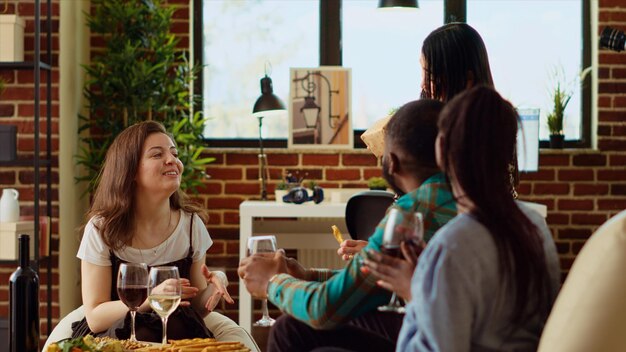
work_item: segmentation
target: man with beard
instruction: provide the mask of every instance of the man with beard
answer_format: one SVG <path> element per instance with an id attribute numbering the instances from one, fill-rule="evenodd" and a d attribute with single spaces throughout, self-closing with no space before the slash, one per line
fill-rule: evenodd
<path id="1" fill-rule="evenodd" d="M 376 308 L 388 302 L 391 293 L 377 285 L 376 279 L 364 269 L 363 258 L 365 251 L 358 252 L 345 268 L 340 270 L 305 269 L 293 259 L 286 258 L 283 251 L 278 251 L 274 256 L 254 255 L 241 260 L 238 272 L 250 294 L 257 298 L 266 298 L 286 313 L 277 320 L 270 333 L 268 351 L 309 351 L 316 348 L 329 346 L 358 351 L 364 350 L 393 351 L 404 315 L 378 312 Z M 427 242 L 436 231 L 456 215 L 456 204 L 445 177 L 438 169 L 435 157 L 435 141 L 437 134 L 437 117 L 443 106 L 441 102 L 426 99 L 407 103 L 396 112 L 387 125 L 383 161 L 383 175 L 400 198 L 391 206 L 408 210 L 413 209 L 422 213 L 424 221 L 424 238 Z M 365 249 L 380 252 L 384 228 L 387 220 L 385 216 L 370 238 Z"/>

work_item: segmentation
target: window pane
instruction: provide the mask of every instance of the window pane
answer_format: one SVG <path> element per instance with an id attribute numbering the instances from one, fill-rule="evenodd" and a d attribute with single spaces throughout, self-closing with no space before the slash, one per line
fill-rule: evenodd
<path id="1" fill-rule="evenodd" d="M 400 10 L 376 9 L 377 1 L 344 0 L 343 5 L 342 35 L 343 65 L 352 68 L 352 113 L 354 117 L 353 129 L 366 129 L 375 121 L 386 116 L 390 110 L 396 108 L 409 101 L 420 98 L 421 70 L 419 61 L 422 43 L 425 37 L 434 29 L 442 25 L 443 17 L 443 1 L 419 0 L 420 9 Z"/>
<path id="2" fill-rule="evenodd" d="M 469 23 L 478 30 L 485 42 L 490 58 L 491 67 L 497 90 L 516 106 L 540 108 L 540 139 L 548 139 L 549 132 L 546 125 L 546 116 L 552 109 L 551 95 L 556 83 L 555 71 L 562 71 L 561 79 L 568 84 L 569 90 L 574 93 L 565 112 L 564 130 L 566 139 L 579 139 L 581 132 L 581 91 L 578 76 L 582 70 L 582 25 L 581 0 L 511 0 L 503 1 L 481 0 L 468 0 L 467 13 Z"/>
<path id="3" fill-rule="evenodd" d="M 205 67 L 203 73 L 203 104 L 205 115 L 210 118 L 205 128 L 205 137 L 210 138 L 257 138 L 259 134 L 257 120 L 252 117 L 252 107 L 261 93 L 259 80 L 263 77 L 266 62 L 271 63 L 272 70 L 270 75 L 273 81 L 274 93 L 287 103 L 290 67 L 317 66 L 319 62 L 319 0 L 284 1 L 280 0 L 204 0 L 203 5 L 203 50 Z M 263 136 L 269 138 L 287 138 L 287 114 L 283 116 L 263 119 Z"/>

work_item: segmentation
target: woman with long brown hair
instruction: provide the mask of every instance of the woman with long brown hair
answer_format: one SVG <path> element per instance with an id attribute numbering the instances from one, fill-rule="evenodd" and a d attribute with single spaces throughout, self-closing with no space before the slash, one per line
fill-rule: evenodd
<path id="1" fill-rule="evenodd" d="M 180 188 L 183 165 L 179 158 L 174 140 L 159 122 L 145 121 L 129 127 L 119 134 L 108 149 L 91 208 L 87 214 L 88 220 L 77 256 L 81 259 L 82 291 L 85 319 L 73 324 L 73 336 L 89 333 L 128 339 L 129 329 L 128 308 L 119 300 L 116 290 L 117 272 L 120 262 L 144 263 L 150 266 L 174 265 L 178 267 L 181 277 L 182 301 L 179 307 L 169 318 L 168 337 L 175 339 L 199 337 L 220 337 L 224 330 L 235 331 L 234 337 L 250 346 L 256 347 L 245 331 L 227 318 L 211 312 L 222 297 L 229 303 L 233 303 L 220 277 L 210 272 L 205 265 L 206 253 L 212 242 L 204 223 L 207 219 L 205 211 L 190 201 Z M 160 341 L 161 331 L 160 320 L 145 301 L 139 309 L 136 326 L 137 339 L 147 341 Z M 205 324 L 207 314 L 213 323 L 210 330 Z"/>

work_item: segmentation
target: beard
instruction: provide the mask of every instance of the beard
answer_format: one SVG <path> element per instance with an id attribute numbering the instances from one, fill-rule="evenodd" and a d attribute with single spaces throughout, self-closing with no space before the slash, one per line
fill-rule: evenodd
<path id="1" fill-rule="evenodd" d="M 395 181 L 394 176 L 389 173 L 389 167 L 387 161 L 386 163 L 386 158 L 383 157 L 382 164 L 382 171 L 383 177 L 387 182 L 394 192 L 398 197 L 402 196 L 406 193 L 398 187 Z"/>

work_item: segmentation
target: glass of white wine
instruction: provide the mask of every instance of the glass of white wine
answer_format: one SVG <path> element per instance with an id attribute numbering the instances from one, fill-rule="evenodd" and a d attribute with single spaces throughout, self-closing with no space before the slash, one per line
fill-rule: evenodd
<path id="1" fill-rule="evenodd" d="M 265 236 L 254 236 L 248 239 L 248 255 L 260 253 L 274 253 L 277 249 L 276 240 L 275 236 L 271 235 Z M 262 300 L 262 318 L 253 324 L 255 326 L 268 327 L 274 324 L 275 320 L 269 316 L 267 299 Z"/>
<path id="2" fill-rule="evenodd" d="M 151 307 L 161 318 L 163 327 L 162 338 L 162 344 L 167 344 L 167 321 L 170 314 L 175 311 L 180 303 L 181 299 L 182 290 L 178 268 L 174 266 L 163 266 L 159 267 L 154 267 L 150 269 L 149 280 L 149 292 L 148 300 Z"/>

